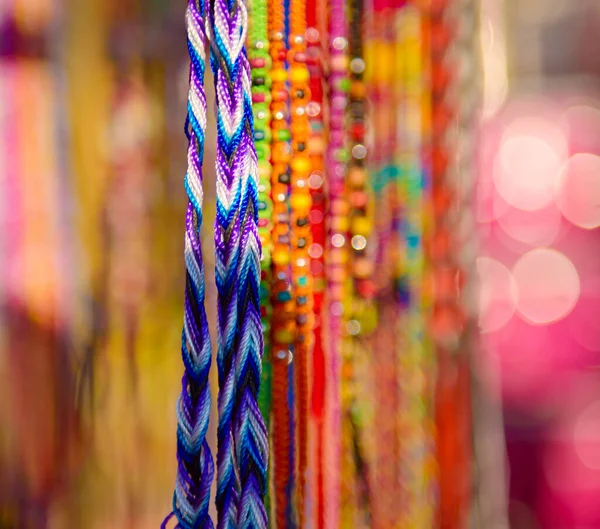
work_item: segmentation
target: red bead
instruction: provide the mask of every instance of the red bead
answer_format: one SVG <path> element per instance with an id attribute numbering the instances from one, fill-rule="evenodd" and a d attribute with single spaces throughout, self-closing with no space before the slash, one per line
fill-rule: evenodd
<path id="1" fill-rule="evenodd" d="M 365 127 L 363 124 L 359 123 L 354 123 L 351 128 L 351 132 L 354 137 L 358 138 L 364 136 L 365 132 Z"/>
<path id="2" fill-rule="evenodd" d="M 266 65 L 266 61 L 262 58 L 255 58 L 250 61 L 250 66 L 253 68 L 262 68 Z"/>

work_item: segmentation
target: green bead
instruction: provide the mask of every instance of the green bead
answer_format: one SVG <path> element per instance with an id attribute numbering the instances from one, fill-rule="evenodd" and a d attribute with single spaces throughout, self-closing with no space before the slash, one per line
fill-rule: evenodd
<path id="1" fill-rule="evenodd" d="M 349 78 L 341 78 L 339 81 L 339 89 L 344 92 L 348 92 L 349 91 L 351 86 L 351 82 Z"/>
<path id="2" fill-rule="evenodd" d="M 290 130 L 286 129 L 281 129 L 277 131 L 277 139 L 280 141 L 288 141 L 291 139 L 291 135 Z"/>
<path id="3" fill-rule="evenodd" d="M 260 211 L 261 217 L 266 218 L 270 218 L 272 213 L 273 208 L 272 201 L 268 200 L 269 201 L 266 200 L 262 203 L 264 204 L 264 208 Z M 267 197 L 266 194 L 265 197 Z"/>
<path id="4" fill-rule="evenodd" d="M 268 159 L 269 155 L 269 152 L 263 143 L 262 141 L 260 142 L 255 143 L 256 152 L 258 159 Z"/>
<path id="5" fill-rule="evenodd" d="M 274 334 L 276 341 L 282 344 L 291 344 L 294 340 L 294 334 L 293 332 L 288 330 L 283 329 L 275 332 Z"/>
<path id="6" fill-rule="evenodd" d="M 265 80 L 268 76 L 268 71 L 264 68 L 256 68 L 251 70 L 252 79 L 254 80 L 257 78 L 265 78 Z"/>

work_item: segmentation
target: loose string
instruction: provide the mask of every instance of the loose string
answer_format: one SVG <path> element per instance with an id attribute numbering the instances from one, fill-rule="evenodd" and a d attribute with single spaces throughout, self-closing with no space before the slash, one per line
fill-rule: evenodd
<path id="1" fill-rule="evenodd" d="M 206 99 L 203 85 L 205 69 L 205 32 L 204 28 L 205 6 L 203 0 L 190 0 L 186 12 L 186 21 L 190 62 L 190 84 L 187 109 L 186 132 L 189 140 L 188 149 L 188 167 L 185 179 L 185 186 L 189 200 L 186 217 L 185 246 L 186 278 L 184 323 L 181 350 L 185 370 L 182 380 L 182 389 L 177 406 L 177 449 L 178 469 L 172 508 L 178 522 L 177 527 L 183 529 L 212 528 L 213 524 L 208 513 L 211 486 L 214 473 L 214 466 L 210 449 L 206 439 L 211 404 L 209 382 L 209 373 L 211 361 L 211 344 L 204 304 L 205 296 L 204 273 L 200 235 L 203 197 L 202 182 L 202 167 L 206 122 Z"/>
<path id="2" fill-rule="evenodd" d="M 219 529 L 267 528 L 267 516 L 264 504 L 267 486 L 268 435 L 257 401 L 260 385 L 263 344 L 260 314 L 260 266 L 261 246 L 258 231 L 258 161 L 253 142 L 253 121 L 251 91 L 251 72 L 244 45 L 247 29 L 247 10 L 241 0 L 215 0 L 209 13 L 211 36 L 211 65 L 215 79 L 218 140 L 216 164 L 217 186 L 217 214 L 215 223 L 216 279 L 218 294 L 218 323 L 219 347 L 217 357 L 219 380 L 219 411 L 216 502 Z"/>

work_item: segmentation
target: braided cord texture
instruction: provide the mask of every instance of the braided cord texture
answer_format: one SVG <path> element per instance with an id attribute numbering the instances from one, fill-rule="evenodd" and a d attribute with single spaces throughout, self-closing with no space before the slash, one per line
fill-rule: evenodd
<path id="1" fill-rule="evenodd" d="M 182 379 L 182 389 L 177 406 L 177 448 L 178 468 L 173 503 L 173 510 L 181 529 L 214 528 L 208 513 L 211 485 L 214 473 L 214 466 L 211 453 L 206 439 L 211 404 L 209 382 L 209 373 L 211 361 L 211 344 L 204 304 L 205 296 L 204 273 L 200 235 L 203 196 L 202 185 L 202 167 L 206 122 L 206 100 L 203 86 L 205 69 L 204 0 L 190 0 L 186 12 L 188 47 L 191 64 L 186 126 L 188 139 L 188 168 L 185 180 L 185 186 L 189 199 L 186 218 L 185 245 L 186 278 L 184 323 L 181 349 L 185 372 Z"/>
<path id="2" fill-rule="evenodd" d="M 218 322 L 219 344 L 217 359 L 220 390 L 218 403 L 219 411 L 217 473 L 217 504 L 219 529 L 267 528 L 267 517 L 264 502 L 267 486 L 268 435 L 257 401 L 260 386 L 263 343 L 260 314 L 260 266 L 261 246 L 258 231 L 258 163 L 253 141 L 253 121 L 251 91 L 251 71 L 244 46 L 248 19 L 246 7 L 241 0 L 215 0 L 210 13 L 211 41 L 211 66 L 215 77 L 218 139 L 216 165 L 217 187 L 217 214 L 215 224 L 216 278 L 218 294 Z"/>

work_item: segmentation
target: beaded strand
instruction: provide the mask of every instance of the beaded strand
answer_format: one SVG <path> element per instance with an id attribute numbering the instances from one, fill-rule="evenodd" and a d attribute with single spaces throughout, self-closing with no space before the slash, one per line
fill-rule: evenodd
<path id="1" fill-rule="evenodd" d="M 271 175 L 270 152 L 271 135 L 270 126 L 271 81 L 270 77 L 271 65 L 268 39 L 267 0 L 252 0 L 249 4 L 249 28 L 248 35 L 249 49 L 248 53 L 252 72 L 252 105 L 254 120 L 254 141 L 258 159 L 259 187 L 258 203 L 259 213 L 258 229 L 262 247 L 260 294 L 262 331 L 264 339 L 263 367 L 259 403 L 267 431 L 270 433 L 272 368 L 271 345 L 270 339 L 272 314 L 271 295 L 271 258 L 272 248 L 271 233 L 273 226 L 273 203 L 271 197 Z M 268 490 L 265 502 L 266 512 L 270 513 L 270 498 Z"/>
<path id="2" fill-rule="evenodd" d="M 344 0 L 329 0 L 328 5 L 329 92 L 328 96 L 329 110 L 328 130 L 329 140 L 326 155 L 328 174 L 328 207 L 329 221 L 326 254 L 328 324 L 326 373 L 328 374 L 326 423 L 328 428 L 328 433 L 326 454 L 327 462 L 329 501 L 327 502 L 325 522 L 327 527 L 337 527 L 339 523 L 340 507 L 340 477 L 341 395 L 340 390 L 341 368 L 341 342 L 343 334 L 342 325 L 344 320 L 343 307 L 348 258 L 349 207 L 345 193 L 345 184 L 347 155 L 345 129 L 345 117 L 348 100 L 348 57 L 347 22 Z"/>
<path id="3" fill-rule="evenodd" d="M 306 0 L 290 0 L 290 29 L 288 61 L 290 65 L 291 125 L 293 158 L 291 164 L 291 223 L 292 271 L 296 308 L 296 335 L 294 345 L 295 359 L 297 452 L 298 457 L 297 508 L 299 527 L 304 527 L 304 501 L 308 460 L 308 361 L 313 342 L 313 328 L 314 322 L 312 284 L 309 249 L 312 242 L 309 218 L 312 201 L 308 181 L 311 165 L 308 153 L 308 143 L 310 135 L 307 106 L 310 100 L 310 92 L 308 86 L 309 74 L 306 64 Z"/>
<path id="4" fill-rule="evenodd" d="M 350 158 L 346 187 L 350 208 L 350 231 L 349 238 L 351 247 L 349 271 L 352 279 L 351 291 L 345 311 L 348 315 L 345 331 L 346 335 L 344 346 L 344 364 L 342 382 L 342 401 L 344 413 L 344 440 L 343 447 L 346 453 L 341 467 L 347 469 L 342 506 L 342 526 L 369 527 L 370 495 L 369 469 L 372 447 L 364 433 L 369 420 L 370 413 L 365 404 L 369 400 L 366 393 L 369 382 L 370 361 L 373 353 L 370 338 L 377 321 L 376 308 L 374 304 L 373 263 L 368 246 L 372 229 L 371 208 L 369 202 L 366 137 L 366 86 L 364 80 L 365 63 L 363 50 L 364 26 L 364 0 L 351 0 L 349 8 L 350 25 L 349 52 L 351 61 L 349 65 L 350 79 L 349 131 L 351 143 Z"/>
<path id="5" fill-rule="evenodd" d="M 291 158 L 290 131 L 288 126 L 289 106 L 287 87 L 288 74 L 286 70 L 287 48 L 285 38 L 285 8 L 281 0 L 268 0 L 269 49 L 272 61 L 271 82 L 271 131 L 272 136 L 271 155 L 272 170 L 271 185 L 273 201 L 273 284 L 272 289 L 273 311 L 272 331 L 273 371 L 273 429 L 277 432 L 273 440 L 274 462 L 275 527 L 286 527 L 292 513 L 291 501 L 294 482 L 294 464 L 291 458 L 293 445 L 292 432 L 293 413 L 288 403 L 290 388 L 289 372 L 293 354 L 291 349 L 295 338 L 295 300 L 292 294 L 292 283 L 290 262 L 291 246 L 290 211 L 291 171 L 290 164 Z"/>
<path id="6" fill-rule="evenodd" d="M 394 419 L 390 420 L 385 414 L 374 414 L 373 425 L 376 436 L 372 477 L 374 489 L 390 491 L 384 495 L 374 495 L 371 505 L 372 515 L 372 527 L 379 529 L 398 526 L 401 503 L 396 500 L 399 496 L 397 464 L 398 460 L 396 411 L 398 407 L 397 399 L 396 328 L 398 308 L 392 289 L 392 269 L 395 263 L 391 257 L 393 238 L 392 205 L 390 188 L 394 175 L 392 152 L 394 130 L 393 91 L 395 56 L 392 39 L 393 35 L 394 10 L 388 0 L 374 0 L 372 17 L 368 21 L 368 38 L 365 44 L 365 81 L 371 96 L 372 110 L 369 115 L 372 149 L 369 164 L 374 201 L 374 216 L 375 264 L 377 271 L 373 278 L 376 291 L 377 325 L 373 338 L 373 349 L 378 352 L 372 358 L 373 379 L 377 382 L 373 389 L 374 398 L 378 409 L 394 410 Z"/>
<path id="7" fill-rule="evenodd" d="M 400 473 L 402 490 L 408 499 L 402 516 L 407 526 L 429 526 L 434 524 L 436 471 L 434 457 L 434 426 L 432 420 L 432 381 L 434 361 L 431 344 L 425 331 L 429 312 L 429 302 L 423 290 L 426 264 L 423 242 L 428 220 L 426 213 L 429 196 L 426 153 L 427 123 L 426 117 L 428 105 L 425 92 L 426 72 L 423 17 L 417 6 L 408 4 L 399 11 L 397 47 L 399 56 L 403 58 L 399 68 L 399 103 L 403 109 L 403 125 L 396 153 L 401 176 L 397 185 L 405 207 L 402 227 L 403 261 L 401 269 L 401 286 L 408 302 L 399 323 L 403 346 L 399 361 L 399 369 L 404 376 L 400 386 L 402 407 L 399 434 L 401 453 Z"/>
<path id="8" fill-rule="evenodd" d="M 449 202 L 447 209 L 435 209 L 436 228 L 430 251 L 432 261 L 439 272 L 445 266 L 452 268 L 455 281 L 454 289 L 442 289 L 442 297 L 436 300 L 433 325 L 438 350 L 437 411 L 437 433 L 440 492 L 438 516 L 439 523 L 450 529 L 464 526 L 468 517 L 471 490 L 470 471 L 471 447 L 470 424 L 470 357 L 475 325 L 469 320 L 468 299 L 475 258 L 472 236 L 474 221 L 472 217 L 473 184 L 472 180 L 473 146 L 474 111 L 477 100 L 477 87 L 473 77 L 476 70 L 475 33 L 475 3 L 471 0 L 453 0 L 444 8 L 434 3 L 432 14 L 433 109 L 437 118 L 434 122 L 434 154 L 437 161 L 434 188 L 437 198 L 442 191 L 448 194 Z M 441 287 L 442 278 L 439 273 L 436 277 L 436 290 Z"/>

